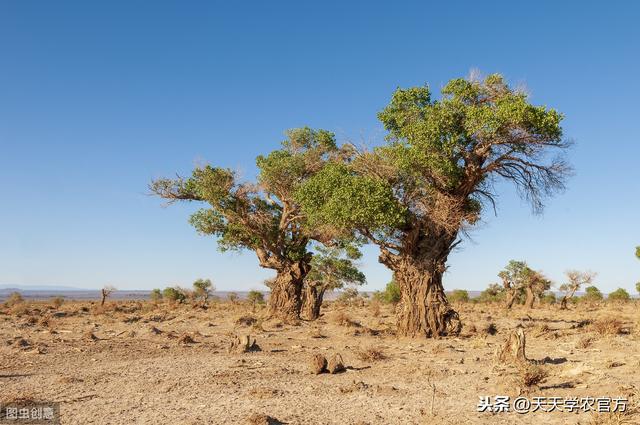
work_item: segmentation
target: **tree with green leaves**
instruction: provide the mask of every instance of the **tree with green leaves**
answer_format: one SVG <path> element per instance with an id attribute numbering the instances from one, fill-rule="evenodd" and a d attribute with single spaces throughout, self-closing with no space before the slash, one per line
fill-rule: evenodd
<path id="1" fill-rule="evenodd" d="M 345 250 L 337 247 L 325 247 L 319 246 L 313 256 L 311 263 L 311 270 L 304 280 L 302 316 L 308 320 L 316 320 L 320 315 L 320 310 L 325 292 L 329 290 L 341 289 L 347 285 L 359 285 L 364 284 L 366 280 L 365 276 L 352 261 L 361 258 L 361 253 L 355 249 L 349 249 Z"/>
<path id="2" fill-rule="evenodd" d="M 201 300 L 203 306 L 206 306 L 207 303 L 212 291 L 216 290 L 215 289 L 210 279 L 199 279 L 194 281 L 193 285 L 194 291 L 194 298 Z"/>
<path id="3" fill-rule="evenodd" d="M 586 287 L 585 290 L 585 295 L 581 298 L 584 300 L 590 302 L 600 301 L 604 298 L 602 292 L 596 287 L 592 285 L 593 286 Z"/>
<path id="4" fill-rule="evenodd" d="M 630 300 L 630 296 L 628 292 L 623 288 L 618 288 L 618 289 L 608 294 L 607 300 L 610 301 L 616 301 L 625 302 Z"/>
<path id="5" fill-rule="evenodd" d="M 503 282 L 505 306 L 508 310 L 512 308 L 517 299 L 524 298 L 525 289 L 530 270 L 526 262 L 522 261 L 511 260 L 504 269 L 498 275 Z"/>
<path id="6" fill-rule="evenodd" d="M 596 273 L 588 271 L 582 272 L 575 270 L 570 270 L 565 273 L 567 277 L 568 281 L 560 286 L 559 289 L 563 294 L 560 305 L 561 310 L 567 309 L 567 303 L 583 285 L 591 285 L 596 275 Z"/>
<path id="7" fill-rule="evenodd" d="M 304 217 L 293 196 L 299 186 L 323 168 L 328 160 L 341 156 L 342 150 L 337 148 L 334 135 L 327 131 L 301 128 L 288 131 L 281 148 L 265 156 L 259 156 L 256 161 L 259 172 L 257 183 L 240 182 L 236 173 L 229 169 L 209 166 L 195 168 L 190 178 L 156 179 L 149 185 L 152 193 L 170 202 L 181 201 L 194 201 L 208 205 L 192 215 L 190 221 L 200 234 L 216 236 L 220 251 L 237 250 L 248 250 L 256 253 L 261 267 L 276 270 L 276 277 L 271 281 L 269 303 L 269 315 L 287 321 L 294 321 L 299 318 L 303 280 L 311 268 L 311 253 L 306 249 L 311 239 L 324 242 L 332 239 L 335 233 L 329 234 L 323 228 L 304 226 Z"/>
<path id="8" fill-rule="evenodd" d="M 563 140 L 561 125 L 562 115 L 553 109 L 532 105 L 525 94 L 510 88 L 501 75 L 491 75 L 483 80 L 454 79 L 443 88 L 441 99 L 434 99 L 428 86 L 398 89 L 393 95 L 389 104 L 378 116 L 388 132 L 387 143 L 370 151 L 361 152 L 350 162 L 328 166 L 304 184 L 297 193 L 311 224 L 328 224 L 341 228 L 354 229 L 380 247 L 379 261 L 392 270 L 403 296 L 397 310 L 398 335 L 434 337 L 459 333 L 461 325 L 458 315 L 448 303 L 442 281 L 448 256 L 468 228 L 479 221 L 484 207 L 495 205 L 495 183 L 504 180 L 514 183 L 522 196 L 530 202 L 535 212 L 541 212 L 545 197 L 564 187 L 564 180 L 571 169 L 560 155 L 554 156 L 553 152 L 562 153 L 569 144 Z"/>

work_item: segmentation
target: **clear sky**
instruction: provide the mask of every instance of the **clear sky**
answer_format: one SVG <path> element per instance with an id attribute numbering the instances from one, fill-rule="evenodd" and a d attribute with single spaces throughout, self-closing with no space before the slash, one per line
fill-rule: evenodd
<path id="1" fill-rule="evenodd" d="M 189 173 L 195 164 L 207 162 L 238 169 L 247 179 L 255 176 L 255 156 L 278 147 L 285 129 L 307 125 L 332 130 L 343 141 L 377 143 L 385 135 L 375 117 L 397 86 L 429 84 L 436 91 L 450 79 L 467 75 L 470 69 L 502 73 L 514 84 L 526 83 L 533 102 L 554 107 L 565 113 L 564 132 L 577 143 L 569 155 L 576 171 L 565 193 L 550 200 L 543 216 L 535 216 L 508 186 L 500 190 L 498 216 L 488 211 L 485 221 L 450 259 L 445 288 L 484 289 L 510 259 L 524 259 L 559 283 L 566 268 L 590 269 L 599 273 L 596 283 L 605 292 L 621 286 L 631 290 L 640 278 L 640 262 L 634 258 L 634 247 L 640 244 L 640 77 L 640 4 L 636 2 L 476 2 L 304 2 L 55 1 L 0 1 L 0 284 L 53 284 L 93 288 L 109 283 L 123 289 L 145 289 L 176 284 L 188 285 L 198 277 L 209 277 L 220 290 L 265 289 L 260 282 L 273 273 L 259 268 L 253 254 L 220 254 L 212 238 L 198 236 L 186 219 L 195 206 L 161 207 L 161 201 L 146 195 L 148 182 L 155 177 Z M 365 289 L 380 289 L 390 278 L 389 272 L 377 262 L 376 247 L 368 247 L 362 265 L 369 282 Z"/>

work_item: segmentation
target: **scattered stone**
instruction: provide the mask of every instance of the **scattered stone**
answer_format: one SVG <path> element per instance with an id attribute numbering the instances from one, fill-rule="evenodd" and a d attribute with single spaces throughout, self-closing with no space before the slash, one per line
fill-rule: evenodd
<path id="1" fill-rule="evenodd" d="M 236 335 L 232 340 L 229 345 L 228 351 L 231 352 L 242 353 L 262 351 L 254 338 L 249 335 L 244 336 L 242 339 Z"/>
<path id="2" fill-rule="evenodd" d="M 316 354 L 312 357 L 311 362 L 311 373 L 316 374 L 320 374 L 327 371 L 327 366 L 328 364 L 326 358 L 320 354 Z"/>
<path id="3" fill-rule="evenodd" d="M 329 373 L 334 374 L 342 372 L 346 370 L 343 360 L 340 354 L 339 353 L 335 353 L 329 360 L 328 362 L 327 369 Z"/>

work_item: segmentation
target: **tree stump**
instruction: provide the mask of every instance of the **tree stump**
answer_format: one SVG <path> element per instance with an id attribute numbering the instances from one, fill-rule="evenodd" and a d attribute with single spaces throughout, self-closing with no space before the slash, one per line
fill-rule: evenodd
<path id="1" fill-rule="evenodd" d="M 504 362 L 524 363 L 528 362 L 525 351 L 526 339 L 524 331 L 522 327 L 519 327 L 510 334 L 505 344 L 498 354 L 499 361 Z"/>
<path id="2" fill-rule="evenodd" d="M 310 366 L 311 368 L 311 373 L 316 374 L 320 374 L 327 371 L 327 363 L 328 365 L 326 358 L 320 354 L 316 354 L 312 357 Z"/>
<path id="3" fill-rule="evenodd" d="M 236 335 L 231 341 L 229 345 L 228 351 L 230 352 L 243 353 L 261 351 L 261 349 L 258 345 L 255 338 L 254 338 L 249 335 L 244 336 L 242 339 Z"/>
<path id="4" fill-rule="evenodd" d="M 341 355 L 337 353 L 335 353 L 329 360 L 327 365 L 327 369 L 329 373 L 334 374 L 342 372 L 346 370 Z"/>

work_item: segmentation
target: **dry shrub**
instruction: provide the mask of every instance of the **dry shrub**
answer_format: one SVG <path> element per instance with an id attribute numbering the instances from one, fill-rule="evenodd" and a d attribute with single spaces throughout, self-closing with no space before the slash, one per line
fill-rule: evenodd
<path id="1" fill-rule="evenodd" d="M 64 298 L 60 296 L 56 296 L 51 299 L 51 305 L 55 308 L 57 309 L 61 307 L 64 302 Z"/>
<path id="2" fill-rule="evenodd" d="M 592 345 L 593 339 L 593 337 L 588 336 L 584 336 L 577 341 L 575 346 L 579 349 L 585 349 Z"/>
<path id="3" fill-rule="evenodd" d="M 343 311 L 339 310 L 333 316 L 333 321 L 338 325 L 348 327 L 360 327 L 361 325 L 360 323 L 352 319 L 351 318 L 348 314 Z"/>
<path id="4" fill-rule="evenodd" d="M 386 355 L 384 353 L 381 349 L 374 347 L 370 347 L 365 349 L 360 350 L 356 353 L 359 359 L 364 362 L 378 361 L 381 360 L 386 359 Z"/>
<path id="5" fill-rule="evenodd" d="M 380 316 L 381 312 L 381 305 L 379 301 L 378 300 L 374 300 L 370 302 L 370 309 L 372 316 L 376 318 Z"/>
<path id="6" fill-rule="evenodd" d="M 548 373 L 542 366 L 532 363 L 527 362 L 523 362 L 518 365 L 518 376 L 517 374 L 518 383 L 525 388 L 529 388 L 537 386 L 546 378 L 548 377 Z"/>
<path id="7" fill-rule="evenodd" d="M 496 325 L 492 322 L 489 322 L 489 323 L 481 329 L 482 333 L 486 335 L 496 335 L 498 332 Z"/>
<path id="8" fill-rule="evenodd" d="M 315 338 L 319 339 L 322 338 L 326 338 L 325 334 L 324 336 L 320 327 L 314 327 L 309 329 L 309 335 L 311 338 Z"/>
<path id="9" fill-rule="evenodd" d="M 245 326 L 252 326 L 258 322 L 258 319 L 253 316 L 249 315 L 243 315 L 236 319 L 235 323 L 236 325 Z"/>
<path id="10" fill-rule="evenodd" d="M 621 320 L 614 318 L 604 318 L 606 319 L 601 319 L 594 322 L 591 325 L 595 332 L 603 336 L 608 335 L 618 335 L 624 333 L 623 324 Z"/>
<path id="11" fill-rule="evenodd" d="M 6 307 L 12 307 L 18 304 L 20 304 L 24 303 L 24 300 L 22 296 L 19 292 L 12 292 L 4 303 Z"/>
<path id="12" fill-rule="evenodd" d="M 178 339 L 178 343 L 181 344 L 185 345 L 189 344 L 193 344 L 196 342 L 193 337 L 189 334 L 187 333 L 183 333 Z"/>

